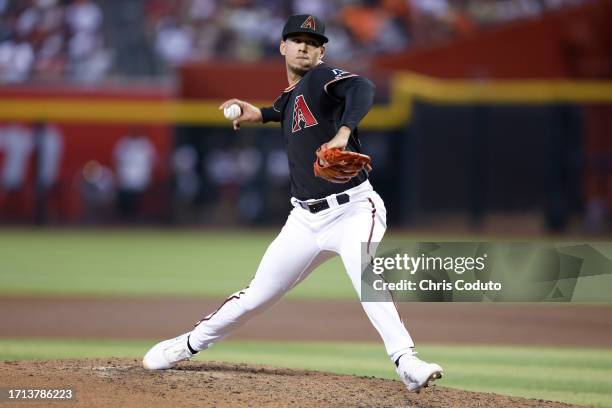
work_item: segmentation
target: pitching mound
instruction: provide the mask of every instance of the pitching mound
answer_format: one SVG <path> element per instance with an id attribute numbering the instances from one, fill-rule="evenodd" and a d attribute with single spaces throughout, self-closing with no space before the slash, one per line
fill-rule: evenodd
<path id="1" fill-rule="evenodd" d="M 140 361 L 133 359 L 83 359 L 79 360 L 44 361 L 7 361 L 0 363 L 1 386 L 17 388 L 71 388 L 75 390 L 76 403 L 55 402 L 52 406 L 80 406 L 145 407 L 256 406 L 372 407 L 569 407 L 565 404 L 456 390 L 434 385 L 419 394 L 407 394 L 403 384 L 398 381 L 307 371 L 293 370 L 251 365 L 208 362 L 190 362 L 182 364 L 176 369 L 159 372 L 145 371 L 140 365 Z M 16 407 L 42 406 L 46 403 L 20 402 Z"/>

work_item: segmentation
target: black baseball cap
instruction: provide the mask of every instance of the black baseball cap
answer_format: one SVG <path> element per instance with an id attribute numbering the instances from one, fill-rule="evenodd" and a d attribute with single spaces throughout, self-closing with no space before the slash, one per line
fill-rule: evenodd
<path id="1" fill-rule="evenodd" d="M 326 43 L 329 41 L 325 35 L 325 24 L 318 18 L 316 16 L 304 14 L 305 15 L 293 15 L 289 17 L 283 28 L 282 37 L 284 41 L 291 35 L 304 33 L 312 35 L 320 39 L 322 43 Z"/>

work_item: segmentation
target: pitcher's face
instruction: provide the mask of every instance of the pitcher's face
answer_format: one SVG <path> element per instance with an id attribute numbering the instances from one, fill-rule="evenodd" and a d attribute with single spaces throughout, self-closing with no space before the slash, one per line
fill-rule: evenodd
<path id="1" fill-rule="evenodd" d="M 289 37 L 280 43 L 280 52 L 285 58 L 286 64 L 295 74 L 303 75 L 309 70 L 318 64 L 322 58 L 325 52 L 325 47 L 318 38 L 307 34 L 298 34 Z"/>

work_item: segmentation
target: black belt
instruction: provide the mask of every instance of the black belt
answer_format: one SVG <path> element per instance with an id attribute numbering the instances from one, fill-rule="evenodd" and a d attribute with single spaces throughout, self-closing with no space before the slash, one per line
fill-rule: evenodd
<path id="1" fill-rule="evenodd" d="M 298 201 L 299 205 L 303 208 L 313 213 L 317 213 L 324 210 L 330 208 L 329 202 L 325 199 L 318 200 L 309 202 Z M 339 194 L 335 196 L 337 201 L 341 205 L 350 202 L 350 196 L 344 192 L 343 194 Z"/>

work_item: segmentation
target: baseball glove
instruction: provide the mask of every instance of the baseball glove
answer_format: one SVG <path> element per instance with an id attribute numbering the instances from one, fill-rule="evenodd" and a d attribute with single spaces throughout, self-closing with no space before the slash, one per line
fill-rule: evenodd
<path id="1" fill-rule="evenodd" d="M 366 155 L 354 152 L 343 150 L 339 148 L 327 148 L 324 143 L 316 152 L 316 159 L 314 163 L 314 173 L 316 177 L 322 178 L 330 182 L 337 183 L 346 183 L 352 178 L 358 175 L 361 170 L 365 170 L 369 172 L 373 169 L 370 164 L 371 158 Z"/>

